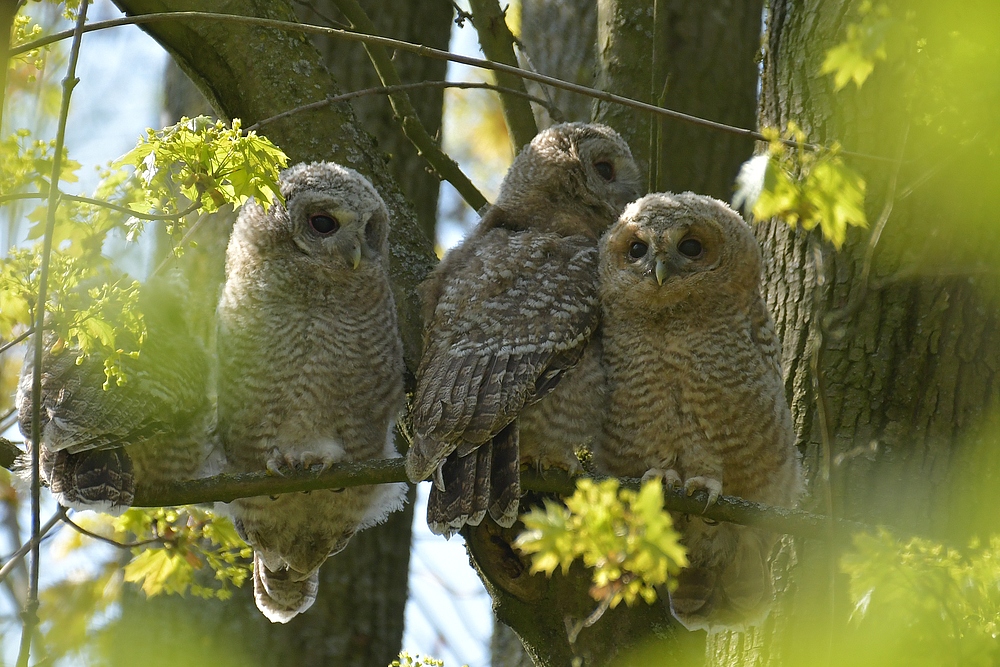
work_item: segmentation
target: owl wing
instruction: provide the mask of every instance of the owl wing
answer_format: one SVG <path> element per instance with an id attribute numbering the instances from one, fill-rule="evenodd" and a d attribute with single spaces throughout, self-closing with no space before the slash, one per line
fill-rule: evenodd
<path id="1" fill-rule="evenodd" d="M 554 388 L 562 374 L 578 361 L 592 332 L 596 329 L 600 314 L 596 285 L 598 254 L 593 238 L 494 228 L 471 238 L 443 263 L 431 281 L 433 306 L 425 336 L 425 350 L 419 367 L 413 415 L 415 438 L 407 460 L 407 472 L 413 481 L 427 478 L 449 454 L 468 455 L 502 431 L 525 406 Z"/>

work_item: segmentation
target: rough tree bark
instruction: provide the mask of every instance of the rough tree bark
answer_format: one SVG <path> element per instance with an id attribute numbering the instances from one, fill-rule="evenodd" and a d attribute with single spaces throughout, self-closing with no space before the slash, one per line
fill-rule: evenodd
<path id="1" fill-rule="evenodd" d="M 602 0 L 598 3 L 597 62 L 597 88 L 738 127 L 754 126 L 758 72 L 756 57 L 760 47 L 762 0 L 726 0 L 704 3 L 681 0 Z M 650 141 L 651 119 L 648 114 L 598 101 L 594 110 L 594 119 L 611 125 L 626 138 L 641 167 L 650 174 L 649 191 L 693 191 L 729 201 L 739 165 L 749 157 L 753 148 L 750 141 L 670 119 L 655 120 L 652 129 L 660 129 L 658 146 Z"/>
<path id="2" fill-rule="evenodd" d="M 532 68 L 540 73 L 583 85 L 593 86 L 595 61 L 597 26 L 597 5 L 591 0 L 569 0 L 558 2 L 550 0 L 522 0 L 521 17 L 521 39 Z M 592 99 L 545 86 L 545 92 L 562 112 L 567 121 L 587 122 L 591 119 Z M 546 128 L 553 122 L 547 111 L 536 107 L 540 128 Z M 539 84 L 531 84 L 530 88 L 541 88 Z"/>
<path id="3" fill-rule="evenodd" d="M 835 94 L 831 76 L 817 76 L 826 50 L 844 40 L 845 24 L 858 20 L 850 2 L 776 0 L 770 4 L 761 107 L 761 124 L 779 126 L 795 120 L 815 142 L 841 141 L 847 149 L 887 156 L 904 156 L 903 165 L 855 159 L 850 163 L 867 177 L 867 216 L 874 226 L 890 201 L 895 200 L 865 282 L 866 251 L 872 231 L 854 231 L 840 254 L 825 244 L 816 262 L 816 237 L 772 220 L 756 227 L 765 252 L 765 288 L 784 346 L 786 385 L 810 482 L 807 508 L 832 509 L 835 516 L 891 525 L 963 544 L 971 533 L 996 532 L 997 518 L 975 510 L 975 502 L 995 503 L 996 430 L 987 430 L 1000 392 L 1000 282 L 998 275 L 996 164 L 989 159 L 989 140 L 962 145 L 939 118 L 929 128 L 915 112 L 927 99 L 914 103 L 915 92 L 905 52 L 879 65 L 860 91 L 851 86 Z M 828 646 L 855 647 L 839 655 L 849 663 L 866 651 L 865 644 L 841 638 L 848 610 L 845 582 L 830 569 L 832 555 L 813 541 L 801 541 L 783 608 L 756 636 L 717 635 L 709 642 L 713 665 L 809 664 Z M 972 3 L 963 17 L 920 2 L 915 21 L 933 50 L 959 19 L 988 25 L 994 40 L 999 22 L 987 4 Z M 824 436 L 812 365 L 815 358 L 824 387 L 829 437 Z M 914 6 L 890 2 L 898 17 Z M 989 128 L 971 127 L 965 139 Z M 829 485 L 823 480 L 829 460 Z"/>
<path id="4" fill-rule="evenodd" d="M 386 524 L 362 533 L 323 568 L 320 595 L 312 608 L 286 625 L 271 625 L 254 609 L 250 590 L 240 591 L 236 602 L 200 601 L 197 609 L 165 599 L 127 602 L 120 637 L 140 627 L 158 627 L 164 630 L 164 639 L 179 627 L 191 626 L 194 613 L 201 634 L 246 647 L 255 665 L 386 665 L 399 653 L 406 599 L 412 508 L 406 511 L 394 514 Z M 341 76 L 349 90 L 380 85 L 360 44 L 326 44 L 322 56 L 302 35 L 209 22 L 153 25 L 147 31 L 165 47 L 211 101 L 216 112 L 225 119 L 240 117 L 245 127 L 272 115 L 343 91 L 335 82 Z M 356 120 L 345 104 L 311 111 L 266 126 L 262 133 L 284 149 L 291 161 L 334 160 L 356 168 L 370 178 L 385 199 L 392 215 L 392 273 L 409 368 L 414 369 L 420 334 L 418 302 L 412 290 L 433 263 L 432 243 L 438 184 L 394 126 L 384 97 L 357 101 L 362 121 Z M 216 11 L 294 20 L 290 4 L 267 2 L 154 2 L 123 0 L 117 4 L 129 14 L 190 10 Z M 397 12 L 373 12 L 381 21 L 399 20 L 384 28 L 391 35 L 402 24 L 414 35 L 426 28 L 434 46 L 446 45 L 452 9 L 431 2 L 408 4 L 414 14 L 405 18 L 403 7 Z M 413 94 L 425 124 L 434 129 L 440 124 L 441 90 Z M 444 64 L 410 57 L 398 65 L 417 80 L 443 78 Z M 375 132 L 394 157 L 386 161 L 365 130 Z M 119 664 L 135 664 L 135 652 L 125 652 Z M 335 63 L 338 77 L 331 76 L 323 62 Z M 211 236 L 228 236 L 228 229 L 216 229 Z M 404 191 L 414 197 L 417 212 L 404 195 Z M 218 251 L 225 243 L 204 244 Z"/>

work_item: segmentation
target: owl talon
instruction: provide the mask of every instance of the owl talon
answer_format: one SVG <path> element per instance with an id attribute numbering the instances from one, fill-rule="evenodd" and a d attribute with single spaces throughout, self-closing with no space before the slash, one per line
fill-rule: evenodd
<path id="1" fill-rule="evenodd" d="M 650 480 L 656 479 L 660 479 L 666 489 L 677 489 L 683 486 L 680 475 L 674 469 L 669 469 L 651 468 L 644 473 L 642 477 L 642 482 L 644 483 Z"/>
<path id="2" fill-rule="evenodd" d="M 720 481 L 713 478 L 701 476 L 695 476 L 687 479 L 684 484 L 684 488 L 686 495 L 690 496 L 696 491 L 706 491 L 709 497 L 706 505 L 706 509 L 715 503 L 721 494 L 722 489 L 722 485 Z"/>

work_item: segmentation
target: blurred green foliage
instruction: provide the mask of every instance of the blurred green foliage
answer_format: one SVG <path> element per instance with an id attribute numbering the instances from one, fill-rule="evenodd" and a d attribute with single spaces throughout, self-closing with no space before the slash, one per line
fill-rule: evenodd
<path id="1" fill-rule="evenodd" d="M 887 59 L 886 43 L 886 34 L 894 23 L 889 9 L 884 3 L 875 7 L 870 1 L 866 0 L 858 7 L 857 12 L 861 21 L 847 25 L 845 41 L 827 50 L 825 59 L 821 67 L 820 74 L 834 74 L 835 90 L 841 89 L 852 80 L 859 89 L 874 69 L 876 61 Z"/>
<path id="2" fill-rule="evenodd" d="M 444 661 L 427 656 L 422 656 L 418 654 L 412 655 L 405 651 L 399 653 L 399 659 L 391 662 L 388 667 L 444 667 Z"/>
<path id="3" fill-rule="evenodd" d="M 764 128 L 761 133 L 768 139 L 767 158 L 763 170 L 753 168 L 762 158 L 754 158 L 746 164 L 740 175 L 739 188 L 734 199 L 737 206 L 745 202 L 757 219 L 778 218 L 794 228 L 800 224 L 807 231 L 819 227 L 824 237 L 839 250 L 844 245 L 848 226 L 867 227 L 864 205 L 866 182 L 859 173 L 846 165 L 841 157 L 839 143 L 817 151 L 805 149 L 806 135 L 793 123 L 789 123 L 787 130 L 782 134 L 775 128 Z M 799 146 L 789 148 L 781 139 L 796 141 Z"/>
<path id="4" fill-rule="evenodd" d="M 974 540 L 964 552 L 921 538 L 901 540 L 882 529 L 876 535 L 860 534 L 855 537 L 853 551 L 842 557 L 841 568 L 850 578 L 850 595 L 854 610 L 851 619 L 865 638 L 865 642 L 895 664 L 959 665 L 971 667 L 994 665 L 1000 662 L 1000 536 L 993 536 L 985 546 Z"/>
<path id="5" fill-rule="evenodd" d="M 675 583 L 673 578 L 687 563 L 686 554 L 668 514 L 663 508 L 662 484 L 656 480 L 647 481 L 638 492 L 628 489 L 620 489 L 618 479 L 609 479 L 596 483 L 590 479 L 578 479 L 576 492 L 565 500 L 565 505 L 546 498 L 543 508 L 534 508 L 521 517 L 526 529 L 515 541 L 514 546 L 532 557 L 531 571 L 550 575 L 559 567 L 566 573 L 574 560 L 581 559 L 585 565 L 593 570 L 591 596 L 613 608 L 623 600 L 630 606 L 640 598 L 649 604 L 657 600 L 655 586 Z"/>

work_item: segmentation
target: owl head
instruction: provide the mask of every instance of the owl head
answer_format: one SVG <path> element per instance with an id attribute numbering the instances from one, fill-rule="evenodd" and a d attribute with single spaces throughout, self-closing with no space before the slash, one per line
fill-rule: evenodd
<path id="1" fill-rule="evenodd" d="M 228 256 L 235 263 L 248 253 L 274 264 L 287 257 L 301 272 L 306 266 L 323 275 L 350 275 L 387 261 L 389 224 L 387 207 L 367 178 L 352 169 L 328 162 L 317 162 L 310 164 L 298 164 L 282 172 L 279 182 L 285 205 L 275 203 L 266 213 L 256 204 L 247 204 L 235 225 L 231 242 L 244 252 L 229 252 Z"/>
<path id="2" fill-rule="evenodd" d="M 628 206 L 618 221 L 608 231 L 602 240 L 600 251 L 600 284 L 602 303 L 654 315 L 688 306 L 706 310 L 725 306 L 744 307 L 758 299 L 762 259 L 757 241 L 742 218 L 724 203 L 710 197 L 688 193 L 679 194 L 655 193 L 646 196 Z"/>
<path id="3" fill-rule="evenodd" d="M 615 220 L 627 204 L 640 195 L 640 173 L 626 142 L 611 128 L 601 124 L 565 123 L 553 126 L 537 135 L 516 158 L 502 184 L 495 206 L 514 212 L 534 228 L 540 227 L 538 218 L 547 218 L 557 225 L 565 219 L 572 218 L 582 221 L 584 229 L 597 238 Z"/>

